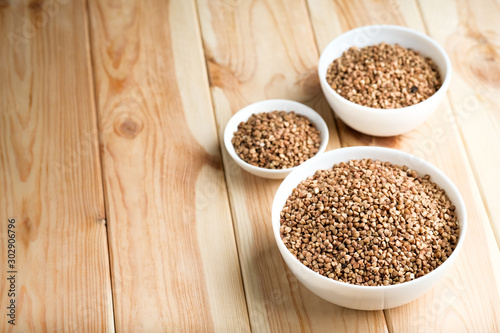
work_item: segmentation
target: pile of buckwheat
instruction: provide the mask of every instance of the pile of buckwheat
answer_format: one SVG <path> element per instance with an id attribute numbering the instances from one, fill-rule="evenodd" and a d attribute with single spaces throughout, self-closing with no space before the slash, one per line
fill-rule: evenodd
<path id="1" fill-rule="evenodd" d="M 246 122 L 239 123 L 237 131 L 234 134 L 232 141 L 236 154 L 246 162 L 255 166 L 270 169 L 281 169 L 294 167 L 302 163 L 313 156 L 318 152 L 321 141 L 319 130 L 311 123 L 307 117 L 292 112 L 278 111 L 253 114 Z"/>
<path id="2" fill-rule="evenodd" d="M 389 163 L 364 159 L 334 165 L 332 169 L 320 170 L 300 183 L 292 192 L 282 210 L 280 233 L 285 245 L 295 257 L 312 270 L 332 279 L 357 285 L 374 286 L 397 284 L 423 276 L 440 266 L 451 254 L 457 245 L 459 229 L 455 208 L 443 190 L 430 180 L 430 176 L 419 177 L 413 169 Z"/>
<path id="3" fill-rule="evenodd" d="M 434 94 L 441 87 L 441 79 L 436 66 L 432 60 L 421 55 L 416 51 L 405 48 L 397 44 L 393 45 L 383 43 L 362 48 L 352 47 L 343 53 L 341 57 L 333 61 L 328 68 L 326 79 L 332 88 L 343 97 L 354 103 L 369 107 L 385 109 L 406 107 L 422 102 Z"/>

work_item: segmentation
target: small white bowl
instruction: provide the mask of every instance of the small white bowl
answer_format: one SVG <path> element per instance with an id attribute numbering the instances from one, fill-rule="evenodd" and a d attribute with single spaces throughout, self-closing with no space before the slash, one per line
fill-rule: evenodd
<path id="1" fill-rule="evenodd" d="M 226 126 L 224 134 L 224 141 L 227 151 L 239 166 L 248 172 L 261 177 L 275 179 L 281 179 L 286 177 L 290 172 L 296 168 L 276 169 L 269 169 L 254 166 L 242 160 L 236 153 L 233 145 L 231 141 L 235 132 L 241 122 L 245 122 L 252 114 L 265 112 L 280 111 L 293 112 L 307 117 L 316 127 L 320 132 L 321 141 L 318 153 L 315 156 L 325 151 L 328 142 L 329 134 L 327 125 L 321 116 L 311 108 L 303 104 L 293 101 L 281 99 L 274 99 L 257 102 L 247 106 L 236 113 L 229 121 Z"/>
<path id="2" fill-rule="evenodd" d="M 450 59 L 442 47 L 431 38 L 417 31 L 405 27 L 388 25 L 371 25 L 351 30 L 334 39 L 322 52 L 319 62 L 318 71 L 322 90 L 335 114 L 351 127 L 366 134 L 377 136 L 390 136 L 402 134 L 415 128 L 425 121 L 439 105 L 447 90 L 451 79 L 452 68 Z M 372 108 L 353 103 L 340 95 L 327 83 L 326 78 L 327 70 L 330 64 L 352 46 L 360 48 L 383 43 L 390 44 L 398 44 L 406 48 L 410 48 L 420 52 L 423 56 L 432 58 L 438 68 L 442 81 L 442 85 L 436 93 L 424 101 L 408 107 L 393 109 L 380 109 Z"/>
<path id="3" fill-rule="evenodd" d="M 467 216 L 465 204 L 458 190 L 448 177 L 435 166 L 413 155 L 393 149 L 376 147 L 351 147 L 332 150 L 305 162 L 284 179 L 275 196 L 272 207 L 272 220 L 274 236 L 283 259 L 293 273 L 307 288 L 320 297 L 328 301 L 344 307 L 363 310 L 380 310 L 399 306 L 408 303 L 422 295 L 441 279 L 456 259 L 464 241 L 467 225 Z M 326 277 L 315 272 L 304 265 L 287 249 L 280 235 L 280 213 L 293 189 L 303 180 L 312 175 L 318 170 L 331 168 L 334 164 L 351 160 L 369 158 L 375 160 L 386 161 L 399 165 L 405 165 L 413 169 L 421 176 L 427 174 L 431 175 L 431 180 L 445 190 L 449 198 L 456 208 L 460 228 L 458 244 L 448 259 L 436 269 L 425 275 L 414 280 L 395 285 L 383 286 L 360 286 L 337 281 Z"/>

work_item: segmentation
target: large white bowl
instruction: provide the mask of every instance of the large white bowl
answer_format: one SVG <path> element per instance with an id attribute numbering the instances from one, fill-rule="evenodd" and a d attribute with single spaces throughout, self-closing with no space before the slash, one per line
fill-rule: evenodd
<path id="1" fill-rule="evenodd" d="M 321 87 L 326 98 L 335 113 L 349 126 L 363 133 L 376 136 L 389 136 L 402 134 L 415 128 L 425 121 L 439 105 L 445 94 L 451 80 L 452 68 L 450 60 L 444 49 L 431 38 L 417 31 L 405 27 L 388 25 L 374 25 L 359 28 L 346 32 L 335 39 L 325 48 L 320 57 L 318 69 Z M 419 51 L 423 56 L 430 57 L 437 66 L 443 83 L 439 90 L 432 96 L 424 101 L 408 107 L 393 109 L 379 109 L 362 106 L 346 99 L 337 93 L 326 81 L 327 70 L 330 64 L 352 46 L 363 47 L 383 43 L 396 44 Z"/>
<path id="2" fill-rule="evenodd" d="M 446 272 L 456 259 L 464 241 L 467 225 L 467 216 L 465 204 L 458 190 L 448 177 L 435 166 L 413 155 L 393 149 L 376 147 L 352 147 L 329 151 L 304 163 L 284 179 L 275 196 L 272 207 L 272 220 L 274 236 L 283 259 L 293 273 L 307 288 L 320 297 L 328 301 L 345 307 L 363 310 L 378 310 L 401 306 L 421 296 L 443 277 Z M 313 271 L 301 263 L 286 247 L 280 236 L 280 213 L 293 189 L 303 180 L 312 175 L 318 170 L 331 168 L 334 164 L 351 160 L 364 158 L 390 162 L 394 164 L 405 165 L 413 169 L 421 176 L 427 174 L 431 175 L 431 180 L 445 190 L 449 198 L 456 207 L 460 229 L 458 244 L 448 259 L 436 269 L 421 277 L 411 281 L 395 285 L 383 286 L 360 286 L 333 280 Z"/>
<path id="3" fill-rule="evenodd" d="M 328 143 L 329 135 L 328 128 L 324 120 L 316 111 L 305 105 L 294 101 L 282 99 L 274 99 L 257 102 L 247 106 L 236 113 L 229 121 L 226 126 L 224 134 L 224 141 L 227 151 L 239 166 L 248 172 L 261 177 L 275 179 L 281 179 L 286 177 L 290 172 L 296 168 L 276 169 L 268 169 L 254 166 L 241 159 L 236 153 L 233 145 L 231 141 L 235 132 L 241 122 L 245 122 L 252 114 L 265 112 L 280 111 L 293 112 L 307 117 L 316 127 L 320 132 L 321 143 L 318 151 L 315 156 L 324 152 Z"/>

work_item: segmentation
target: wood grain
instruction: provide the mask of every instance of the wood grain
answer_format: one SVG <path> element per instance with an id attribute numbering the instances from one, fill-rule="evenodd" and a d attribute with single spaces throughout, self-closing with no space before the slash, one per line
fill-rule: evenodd
<path id="1" fill-rule="evenodd" d="M 50 5 L 39 1 L 0 1 L 0 123 L 0 178 L 1 272 L 0 292 L 2 311 L 1 332 L 101 332 L 114 330 L 104 204 L 98 146 L 98 138 L 88 46 L 88 32 L 85 2 L 77 0 L 70 2 L 54 2 Z M 16 326 L 9 325 L 5 310 L 9 301 L 7 277 L 7 218 L 15 218 L 16 246 L 15 280 Z"/>
<path id="2" fill-rule="evenodd" d="M 117 3 L 113 1 L 90 1 L 91 33 L 98 101 L 108 218 L 116 328 L 120 331 L 171 331 L 180 332 L 225 331 L 236 332 L 249 330 L 249 325 L 227 195 L 220 157 L 195 7 L 191 1 L 152 2 L 132 1 Z"/>
<path id="3" fill-rule="evenodd" d="M 318 56 L 304 1 L 217 1 L 199 0 L 198 7 L 216 116 L 220 137 L 231 115 L 250 103 L 265 99 L 280 98 L 295 100 L 309 104 L 323 116 L 329 127 L 331 140 L 328 147 L 332 149 L 340 146 L 332 114 L 321 94 L 316 69 Z M 252 330 L 256 332 L 319 331 L 350 331 L 375 332 L 386 331 L 385 320 L 382 312 L 365 312 L 346 309 L 330 304 L 305 289 L 287 268 L 280 255 L 274 240 L 271 225 L 271 205 L 280 180 L 268 180 L 251 175 L 238 168 L 223 148 L 224 167 L 227 180 L 246 295 Z"/>
<path id="4" fill-rule="evenodd" d="M 100 332 L 104 331 L 243 332 L 326 332 L 500 332 L 500 225 L 499 190 L 500 94 L 498 0 L 403 1 L 281 0 L 188 0 L 184 1 L 44 0 L 0 0 L 0 256 L 0 304 L 5 310 L 9 301 L 7 273 L 7 221 L 16 219 L 16 326 L 9 325 L 2 310 L 1 332 Z M 258 178 L 242 171 L 231 159 L 221 144 L 223 130 L 231 115 L 249 103 L 272 98 L 284 98 L 303 102 L 320 112 L 331 130 L 328 149 L 360 145 L 384 146 L 408 151 L 435 164 L 455 182 L 467 204 L 469 228 L 461 255 L 447 276 L 433 289 L 411 304 L 384 311 L 357 311 L 335 306 L 312 294 L 298 282 L 282 260 L 271 232 L 271 205 L 280 181 Z M 432 36 L 448 51 L 455 71 L 447 98 L 431 118 L 415 130 L 402 136 L 379 138 L 355 132 L 334 116 L 321 93 L 316 70 L 319 52 L 340 33 L 359 26 L 378 23 L 405 25 Z"/>
<path id="5" fill-rule="evenodd" d="M 469 225 L 468 234 L 461 254 L 456 264 L 445 280 L 439 283 L 435 288 L 419 299 L 405 306 L 385 311 L 389 331 L 421 332 L 438 331 L 454 332 L 463 331 L 498 331 L 500 296 L 498 287 L 499 279 L 498 269 L 496 263 L 500 262 L 498 245 L 492 235 L 487 213 L 475 180 L 455 119 L 449 116 L 451 112 L 449 101 L 445 101 L 432 117 L 424 124 L 415 130 L 402 136 L 386 138 L 374 138 L 358 133 L 339 122 L 341 142 L 346 145 L 382 145 L 407 151 L 424 158 L 439 167 L 453 180 L 461 192 L 467 205 Z M 417 20 L 419 9 L 415 2 L 406 2 L 400 7 L 398 2 L 390 1 L 354 3 L 347 1 L 312 1 L 308 2 L 312 20 L 316 34 L 319 48 L 323 49 L 330 40 L 344 31 L 363 25 L 374 24 L 393 24 L 406 25 L 417 30 L 424 32 L 427 21 Z M 332 11 L 325 11 L 323 5 L 329 6 Z M 340 25 L 334 23 L 337 19 L 341 21 Z M 443 121 L 443 117 L 448 117 L 449 121 Z"/>

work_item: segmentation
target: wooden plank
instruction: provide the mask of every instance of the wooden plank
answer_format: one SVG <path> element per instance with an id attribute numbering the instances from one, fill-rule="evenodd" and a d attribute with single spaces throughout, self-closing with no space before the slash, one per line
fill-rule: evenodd
<path id="1" fill-rule="evenodd" d="M 451 110 L 447 99 L 431 118 L 424 124 L 415 130 L 402 136 L 386 138 L 375 138 L 358 133 L 339 122 L 340 136 L 344 145 L 382 145 L 407 151 L 422 157 L 438 166 L 453 180 L 461 192 L 468 208 L 469 230 L 461 255 L 447 277 L 423 297 L 405 306 L 385 311 L 388 326 L 391 331 L 419 332 L 442 331 L 456 332 L 461 331 L 498 331 L 500 301 L 498 285 L 499 281 L 498 269 L 496 263 L 500 262 L 498 247 L 492 235 L 491 227 L 463 144 L 454 119 L 449 117 Z M 319 48 L 323 49 L 331 39 L 345 31 L 360 26 L 370 24 L 394 24 L 407 25 L 417 30 L 425 32 L 424 21 L 415 18 L 419 10 L 415 2 L 405 2 L 400 5 L 393 1 L 353 3 L 348 1 L 338 1 L 333 4 L 328 0 L 316 1 L 309 0 L 309 7 Z M 338 19 L 336 13 L 343 16 L 342 25 L 329 23 Z M 446 21 L 446 16 L 440 16 L 442 21 Z M 448 117 L 449 121 L 443 121 L 443 117 Z M 326 11 L 324 6 L 329 6 L 330 10 Z"/>
<path id="2" fill-rule="evenodd" d="M 191 1 L 152 2 L 130 1 L 121 3 L 94 0 L 90 2 L 92 44 L 98 95 L 98 111 L 102 133 L 104 176 L 108 217 L 116 327 L 120 331 L 170 331 L 187 332 L 210 331 L 248 331 L 249 326 L 226 188 L 221 163 L 195 6 Z"/>
<path id="3" fill-rule="evenodd" d="M 85 2 L 78 0 L 45 2 L 37 1 L 0 1 L 0 122 L 0 186 L 1 256 L 2 260 L 0 290 L 2 310 L 1 328 L 2 332 L 101 332 L 114 330 L 104 204 L 93 92 L 88 45 L 88 31 Z M 7 219 L 15 219 L 15 267 L 7 267 Z M 15 326 L 9 324 L 5 309 L 11 300 L 7 269 L 15 271 Z"/>
<path id="4" fill-rule="evenodd" d="M 265 99 L 280 98 L 296 100 L 310 105 L 322 115 L 327 122 L 330 132 L 329 150 L 340 146 L 332 115 L 321 93 L 316 70 L 318 55 L 308 18 L 307 9 L 303 1 L 220 1 L 198 0 L 198 7 L 220 139 L 230 116 L 250 103 Z M 273 237 L 270 214 L 273 198 L 280 181 L 260 178 L 241 171 L 222 147 L 225 173 L 229 192 L 252 330 L 257 332 L 302 331 L 348 331 L 375 332 L 386 331 L 385 321 L 382 311 L 366 312 L 345 309 L 326 302 L 305 289 L 287 268 L 280 255 Z"/>
<path id="5" fill-rule="evenodd" d="M 500 2 L 491 0 L 483 0 L 480 5 L 471 1 L 448 1 L 436 3 L 428 1 L 418 1 L 429 33 L 446 49 L 454 66 L 453 79 L 450 86 L 449 95 L 452 102 L 453 116 L 442 119 L 454 118 L 466 144 L 466 149 L 474 171 L 479 187 L 487 208 L 497 242 L 500 244 L 500 192 L 497 187 L 500 182 L 500 175 L 497 171 L 500 161 L 500 115 L 498 111 L 500 107 L 500 56 L 498 52 L 500 45 L 500 35 L 498 31 L 498 18 L 500 14 Z M 446 20 L 435 20 L 439 13 L 446 13 Z"/>

